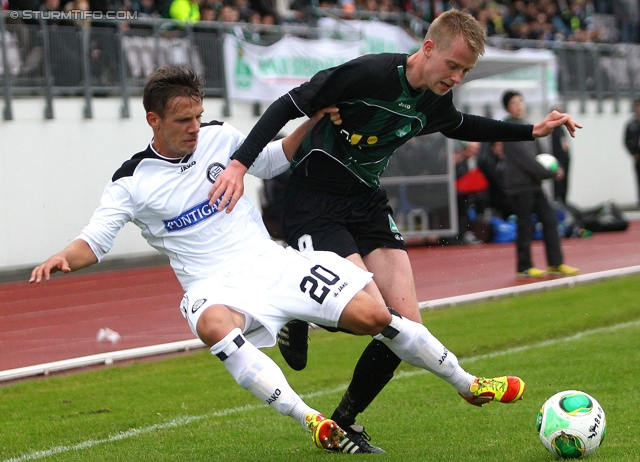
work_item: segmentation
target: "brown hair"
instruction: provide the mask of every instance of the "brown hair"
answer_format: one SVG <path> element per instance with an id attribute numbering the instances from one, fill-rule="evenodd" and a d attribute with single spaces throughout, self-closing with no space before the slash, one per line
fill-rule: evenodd
<path id="1" fill-rule="evenodd" d="M 197 74 L 190 65 L 183 66 L 164 66 L 155 71 L 148 79 L 143 91 L 143 105 L 146 111 L 155 113 L 163 119 L 166 107 L 168 103 L 172 98 L 180 96 L 186 96 L 195 99 L 202 99 L 204 95 L 203 86 L 203 80 Z"/>
<path id="2" fill-rule="evenodd" d="M 472 51 L 478 56 L 483 55 L 486 41 L 486 33 L 484 28 L 474 17 L 467 13 L 455 9 L 451 9 L 443 13 L 432 22 L 426 34 L 425 40 L 432 40 L 436 48 L 440 49 L 444 46 L 448 46 L 454 38 L 461 36 Z"/>

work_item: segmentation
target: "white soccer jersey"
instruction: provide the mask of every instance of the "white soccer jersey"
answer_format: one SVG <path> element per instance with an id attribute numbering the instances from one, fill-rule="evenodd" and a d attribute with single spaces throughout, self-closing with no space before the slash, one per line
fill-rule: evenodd
<path id="1" fill-rule="evenodd" d="M 135 155 L 118 169 L 104 191 L 100 203 L 89 223 L 78 237 L 87 242 L 99 261 L 112 247 L 116 234 L 130 220 L 141 229 L 142 235 L 152 247 L 167 256 L 184 290 L 188 290 L 195 282 L 211 276 L 220 275 L 232 268 L 249 263 L 257 248 L 266 240 L 273 244 L 264 226 L 260 213 L 246 196 L 241 197 L 232 213 L 220 212 L 209 206 L 208 192 L 219 174 L 230 163 L 230 157 L 246 138 L 242 133 L 227 123 L 214 122 L 201 125 L 197 149 L 193 154 L 180 159 L 163 158 L 150 145 L 146 150 Z M 286 170 L 289 166 L 280 140 L 269 144 L 248 171 L 259 178 L 270 178 Z"/>

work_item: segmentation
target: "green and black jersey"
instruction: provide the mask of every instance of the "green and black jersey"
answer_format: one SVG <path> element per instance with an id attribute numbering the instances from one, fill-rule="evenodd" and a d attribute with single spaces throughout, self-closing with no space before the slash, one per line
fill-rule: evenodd
<path id="1" fill-rule="evenodd" d="M 250 166 L 261 144 L 270 141 L 288 120 L 304 115 L 310 116 L 320 109 L 332 105 L 338 105 L 343 123 L 337 127 L 326 117 L 315 126 L 294 155 L 292 181 L 303 181 L 307 187 L 341 194 L 379 188 L 379 179 L 394 151 L 416 135 L 440 132 L 451 138 L 480 141 L 516 139 L 531 139 L 531 126 L 513 125 L 459 112 L 453 104 L 451 92 L 440 96 L 428 90 L 420 92 L 410 87 L 405 75 L 408 55 L 384 53 L 362 56 L 339 66 L 318 72 L 311 80 L 290 91 L 271 106 L 252 130 L 244 144 L 233 157 Z"/>

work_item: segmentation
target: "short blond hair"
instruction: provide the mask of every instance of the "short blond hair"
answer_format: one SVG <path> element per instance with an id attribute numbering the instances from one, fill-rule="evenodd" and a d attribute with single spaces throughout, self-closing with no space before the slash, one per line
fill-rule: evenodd
<path id="1" fill-rule="evenodd" d="M 431 24 L 425 36 L 425 40 L 432 40 L 435 47 L 439 49 L 444 46 L 448 46 L 455 37 L 462 37 L 472 51 L 478 56 L 484 54 L 486 41 L 486 32 L 483 26 L 471 15 L 459 10 L 451 9 L 438 16 Z"/>

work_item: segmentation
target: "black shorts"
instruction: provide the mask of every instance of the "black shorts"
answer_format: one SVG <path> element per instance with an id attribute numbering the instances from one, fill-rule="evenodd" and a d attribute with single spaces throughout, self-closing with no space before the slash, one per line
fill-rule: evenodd
<path id="1" fill-rule="evenodd" d="M 386 192 L 382 190 L 365 192 L 357 195 L 348 196 L 327 194 L 319 191 L 298 186 L 289 186 L 285 195 L 282 227 L 286 243 L 299 250 L 312 250 L 333 251 L 344 258 L 355 253 L 365 256 L 377 248 L 393 248 L 407 250 L 403 239 L 392 218 L 392 210 L 388 202 Z"/>

